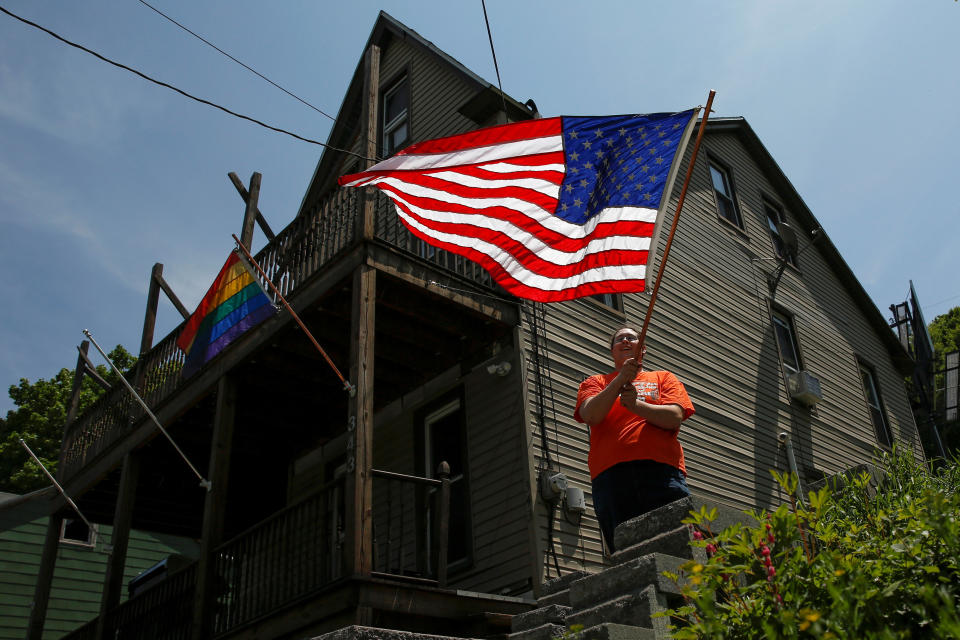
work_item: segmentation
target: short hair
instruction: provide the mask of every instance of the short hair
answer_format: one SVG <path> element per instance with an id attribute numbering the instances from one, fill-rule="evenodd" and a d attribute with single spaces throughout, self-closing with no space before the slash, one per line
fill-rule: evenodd
<path id="1" fill-rule="evenodd" d="M 619 332 L 626 329 L 633 331 L 639 338 L 640 332 L 634 325 L 624 324 L 619 327 L 611 334 L 609 348 L 612 350 L 614 346 L 614 339 Z"/>

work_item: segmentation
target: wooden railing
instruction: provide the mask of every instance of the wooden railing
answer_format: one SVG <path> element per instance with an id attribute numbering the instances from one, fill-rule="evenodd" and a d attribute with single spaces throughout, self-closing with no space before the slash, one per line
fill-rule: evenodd
<path id="1" fill-rule="evenodd" d="M 122 640 L 190 640 L 191 636 L 196 579 L 196 564 L 194 563 L 128 600 L 107 613 L 104 622 L 103 638 Z M 65 636 L 63 640 L 96 640 L 98 619 L 95 619 Z"/>
<path id="2" fill-rule="evenodd" d="M 274 613 L 279 609 L 307 598 L 344 575 L 342 550 L 344 546 L 345 482 L 343 477 L 321 488 L 318 492 L 287 507 L 215 549 L 214 636 L 219 636 Z M 445 586 L 447 535 L 449 524 L 449 467 L 442 462 L 438 480 L 371 469 L 375 479 L 373 517 L 374 545 L 374 575 Z M 109 612 L 105 620 L 105 637 L 156 640 L 189 640 L 193 619 L 198 564 L 193 564 L 152 586 Z M 94 640 L 96 633 L 97 619 L 67 635 L 65 640 Z"/>
<path id="3" fill-rule="evenodd" d="M 340 189 L 305 215 L 294 220 L 254 257 L 285 298 L 292 298 L 299 286 L 357 241 L 356 230 L 362 192 L 356 189 Z M 61 449 L 60 479 L 67 480 L 123 437 L 125 432 L 144 417 L 143 410 L 124 388 L 115 388 L 106 393 L 66 429 Z M 478 265 L 464 258 L 430 247 L 411 234 L 399 221 L 392 204 L 381 194 L 377 194 L 375 238 L 487 288 L 495 288 L 488 273 Z M 175 345 L 182 328 L 181 324 L 143 356 L 128 375 L 128 379 L 135 381 L 141 394 L 148 405 L 155 409 L 190 380 L 180 379 L 184 356 Z"/>
<path id="4" fill-rule="evenodd" d="M 216 549 L 215 569 L 222 584 L 218 591 L 214 630 L 217 635 L 257 619 L 281 607 L 311 594 L 342 576 L 343 496 L 344 481 L 340 479 L 328 485 L 316 494 L 286 508 Z"/>
<path id="5" fill-rule="evenodd" d="M 449 466 L 442 462 L 437 479 L 425 478 L 371 469 L 374 480 L 373 493 L 373 569 L 376 574 L 428 581 L 442 587 L 446 585 L 450 487 Z"/>

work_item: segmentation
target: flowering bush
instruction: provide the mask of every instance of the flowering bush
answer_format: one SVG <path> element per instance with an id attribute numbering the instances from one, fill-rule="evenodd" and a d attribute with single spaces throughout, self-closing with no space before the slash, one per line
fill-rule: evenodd
<path id="1" fill-rule="evenodd" d="M 710 526 L 717 513 L 703 508 L 684 521 L 694 529 L 694 545 L 705 549 L 706 562 L 689 561 L 673 579 L 683 583 L 684 605 L 665 613 L 672 617 L 674 638 L 960 638 L 960 465 L 955 461 L 932 472 L 915 464 L 907 453 L 895 451 L 879 459 L 877 466 L 884 472 L 878 486 L 873 486 L 871 474 L 865 472 L 810 493 L 808 504 L 783 505 L 771 512 L 749 514 L 756 524 L 736 525 L 715 533 Z M 796 495 L 797 477 L 773 473 L 788 495 Z"/>

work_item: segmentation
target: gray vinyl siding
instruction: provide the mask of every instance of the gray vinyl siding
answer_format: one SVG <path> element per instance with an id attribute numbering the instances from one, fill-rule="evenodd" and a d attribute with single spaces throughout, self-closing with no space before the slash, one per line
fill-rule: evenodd
<path id="1" fill-rule="evenodd" d="M 470 515 L 472 527 L 472 560 L 471 565 L 449 575 L 449 584 L 455 588 L 490 593 L 527 588 L 531 574 L 528 544 L 529 503 L 526 479 L 526 445 L 524 441 L 522 388 L 514 353 L 508 351 L 497 355 L 491 362 L 509 361 L 513 368 L 506 377 L 488 374 L 485 369 L 486 363 L 469 372 L 451 371 L 383 410 L 376 417 L 373 457 L 373 468 L 409 474 L 416 473 L 416 458 L 422 454 L 416 450 L 417 412 L 462 386 L 467 434 L 467 467 Z"/>
<path id="2" fill-rule="evenodd" d="M 98 615 L 105 568 L 109 556 L 106 546 L 110 543 L 112 527 L 99 524 L 96 541 L 92 547 L 60 542 L 43 635 L 44 640 L 60 638 Z M 25 635 L 47 527 L 45 518 L 0 533 L 0 639 L 21 640 Z M 139 531 L 131 531 L 121 601 L 127 600 L 126 585 L 132 578 L 172 553 L 195 553 L 195 542 L 166 537 L 162 539 Z"/>
<path id="3" fill-rule="evenodd" d="M 694 171 L 647 336 L 646 368 L 672 370 L 686 387 L 698 411 L 681 429 L 690 488 L 698 496 L 741 508 L 772 507 L 784 497 L 768 471 L 788 468 L 776 436 L 783 431 L 789 432 L 802 472 L 835 473 L 869 460 L 879 445 L 861 386 L 857 357 L 874 368 L 893 438 L 919 453 L 919 441 L 903 382 L 884 343 L 863 310 L 833 270 L 816 243 L 800 255 L 798 269 L 787 268 L 776 291 L 775 306 L 793 316 L 804 368 L 819 379 L 824 399 L 812 410 L 791 402 L 783 374 L 773 327 L 766 275 L 777 268 L 761 198 L 765 195 L 783 205 L 787 221 L 799 232 L 801 250 L 811 241 L 788 205 L 791 195 L 780 192 L 734 134 L 707 134 L 704 148 L 731 169 L 743 230 L 719 219 L 705 155 L 701 153 Z M 588 375 L 611 370 L 607 338 L 624 320 L 639 327 L 647 310 L 648 295 L 625 294 L 623 315 L 586 300 L 547 305 L 547 336 L 557 420 L 548 430 L 549 447 L 559 451 L 559 469 L 588 493 L 588 511 L 579 528 L 565 525 L 554 537 L 562 571 L 600 566 L 602 562 L 600 536 L 592 510 L 586 464 L 588 445 L 587 428 L 571 419 L 578 385 Z M 678 179 L 648 275 L 648 286 L 652 286 L 681 186 Z M 534 519 L 538 537 L 546 540 L 547 512 L 540 502 Z M 542 570 L 553 563 L 542 544 L 537 549 Z M 529 326 L 524 327 L 526 360 L 531 361 Z M 543 460 L 540 439 L 533 437 L 536 460 Z"/>

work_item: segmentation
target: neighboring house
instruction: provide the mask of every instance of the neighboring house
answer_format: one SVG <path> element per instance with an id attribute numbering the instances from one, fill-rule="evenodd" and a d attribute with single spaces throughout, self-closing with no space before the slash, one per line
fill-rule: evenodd
<path id="1" fill-rule="evenodd" d="M 110 392 L 65 430 L 59 478 L 90 518 L 152 531 L 200 538 L 199 561 L 122 606 L 109 592 L 103 602 L 113 612 L 101 630 L 140 637 L 300 638 L 352 624 L 480 637 L 508 630 L 509 616 L 529 610 L 545 579 L 577 570 L 597 571 L 606 564 L 588 490 L 586 429 L 571 418 L 577 386 L 585 376 L 608 369 L 607 339 L 622 322 L 641 322 L 649 297 L 641 293 L 534 306 L 504 295 L 474 263 L 425 245 L 405 230 L 382 195 L 336 188 L 336 177 L 364 167 L 362 157 L 384 157 L 412 142 L 536 116 L 535 109 L 505 96 L 395 19 L 380 13 L 297 216 L 256 257 L 355 389 L 351 395 L 285 310 L 258 326 L 188 380 L 180 380 L 176 330 L 139 359 L 135 376 L 158 417 L 211 485 L 208 492 L 122 389 Z M 876 307 L 744 119 L 710 119 L 647 338 L 647 366 L 669 368 L 685 383 L 698 412 L 681 430 L 693 492 L 700 498 L 738 508 L 769 508 L 783 499 L 768 470 L 789 468 L 783 444 L 790 441 L 804 483 L 868 461 L 875 449 L 900 444 L 920 448 L 902 378 L 913 366 Z M 575 496 L 547 506 L 539 478 L 559 473 L 587 495 L 582 513 Z M 800 237 L 797 256 L 784 251 L 785 221 Z M 663 227 L 670 224 L 680 187 L 678 180 Z M 767 284 L 786 258 L 775 292 Z M 94 637 L 96 622 L 70 637 Z"/>
<path id="2" fill-rule="evenodd" d="M 56 570 L 53 579 L 43 638 L 52 640 L 63 637 L 98 614 L 105 570 L 111 547 L 112 526 L 95 524 L 92 531 L 79 517 L 63 520 L 60 535 Z M 15 503 L 22 503 L 25 496 L 0 492 L 0 639 L 21 640 L 25 637 L 30 616 L 30 607 L 40 565 L 47 522 L 42 512 L 30 511 L 19 513 Z M 198 551 L 195 541 L 154 535 L 138 531 L 131 531 L 124 580 L 124 585 L 136 584 L 134 579 L 171 556 L 196 555 Z M 129 591 L 125 587 L 120 600 L 126 601 Z M 52 494 L 51 490 L 43 490 L 43 494 Z"/>

